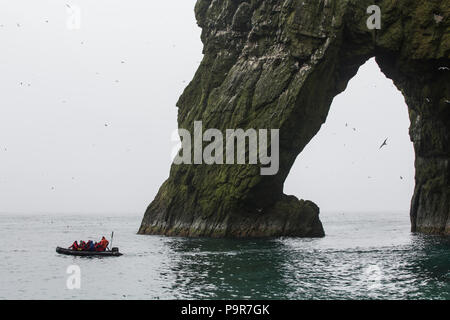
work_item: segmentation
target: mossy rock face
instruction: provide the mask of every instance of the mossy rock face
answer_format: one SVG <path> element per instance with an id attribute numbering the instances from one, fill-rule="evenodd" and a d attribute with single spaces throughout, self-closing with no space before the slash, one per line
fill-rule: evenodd
<path id="1" fill-rule="evenodd" d="M 367 9 L 374 2 L 365 0 L 199 0 L 194 10 L 202 33 L 204 58 L 193 79 L 178 101 L 178 127 L 193 131 L 194 121 L 202 121 L 204 127 L 221 129 L 280 129 L 280 170 L 276 176 L 260 176 L 260 167 L 253 165 L 173 165 L 168 179 L 146 211 L 139 233 L 200 237 L 262 237 L 285 236 L 319 237 L 325 235 L 319 217 L 319 208 L 311 202 L 283 195 L 283 184 L 295 160 L 326 120 L 333 97 L 344 90 L 361 65 L 374 56 L 383 73 L 392 80 L 405 97 L 409 110 L 411 125 L 410 134 L 416 151 L 416 186 L 411 208 L 412 231 L 450 235 L 449 137 L 450 133 L 450 7 L 447 1 L 385 0 L 375 1 L 381 9 L 382 25 L 380 30 L 369 30 L 366 23 L 369 16 Z"/>

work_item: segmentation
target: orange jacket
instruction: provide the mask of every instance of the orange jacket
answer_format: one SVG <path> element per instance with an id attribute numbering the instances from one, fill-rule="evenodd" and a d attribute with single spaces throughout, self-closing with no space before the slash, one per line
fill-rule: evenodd
<path id="1" fill-rule="evenodd" d="M 109 245 L 109 241 L 104 238 L 97 244 L 97 249 L 101 250 L 102 251 L 106 250 L 107 246 Z"/>

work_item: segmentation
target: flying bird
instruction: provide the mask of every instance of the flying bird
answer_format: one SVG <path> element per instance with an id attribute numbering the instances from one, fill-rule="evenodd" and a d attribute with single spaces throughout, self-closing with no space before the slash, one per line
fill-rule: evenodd
<path id="1" fill-rule="evenodd" d="M 381 145 L 379 149 L 381 149 L 385 146 L 387 146 L 387 144 L 388 138 L 386 139 L 385 140 L 382 145 Z"/>
<path id="2" fill-rule="evenodd" d="M 444 17 L 438 14 L 434 14 L 434 19 L 437 24 L 438 24 L 442 22 Z"/>

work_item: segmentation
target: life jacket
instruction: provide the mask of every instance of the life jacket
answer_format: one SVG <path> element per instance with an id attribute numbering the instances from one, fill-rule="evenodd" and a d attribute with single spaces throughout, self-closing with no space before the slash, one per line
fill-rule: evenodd
<path id="1" fill-rule="evenodd" d="M 102 246 L 101 242 L 99 242 L 95 244 L 95 251 L 104 251 L 103 247 Z"/>
<path id="2" fill-rule="evenodd" d="M 103 239 L 97 244 L 96 251 L 105 251 L 109 243 L 105 238 L 101 238 Z"/>
<path id="3" fill-rule="evenodd" d="M 73 246 L 68 247 L 73 250 L 78 250 L 78 244 L 76 240 L 72 245 Z"/>
<path id="4" fill-rule="evenodd" d="M 87 250 L 90 251 L 95 251 L 95 246 L 93 242 L 94 241 L 89 241 L 87 245 Z"/>
<path id="5" fill-rule="evenodd" d="M 106 249 L 108 247 L 109 243 L 109 241 L 105 239 L 100 242 L 102 242 L 102 246 Z"/>
<path id="6" fill-rule="evenodd" d="M 90 239 L 85 245 L 83 249 L 85 251 L 89 251 L 89 249 L 91 245 L 92 241 Z"/>

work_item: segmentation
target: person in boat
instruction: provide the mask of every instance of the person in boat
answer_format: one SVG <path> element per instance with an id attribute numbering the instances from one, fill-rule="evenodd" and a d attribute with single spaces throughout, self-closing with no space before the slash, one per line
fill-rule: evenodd
<path id="1" fill-rule="evenodd" d="M 76 241 L 68 248 L 75 251 L 77 251 L 79 247 L 78 245 L 78 242 Z"/>
<path id="2" fill-rule="evenodd" d="M 107 248 L 109 244 L 109 241 L 103 236 L 100 242 L 97 243 L 96 247 L 96 251 L 106 251 Z"/>
<path id="3" fill-rule="evenodd" d="M 86 249 L 86 242 L 82 240 L 80 240 L 80 245 L 79 243 L 78 251 L 85 251 Z"/>
<path id="4" fill-rule="evenodd" d="M 86 251 L 95 251 L 95 245 L 93 241 L 91 240 L 89 240 L 86 245 Z"/>

